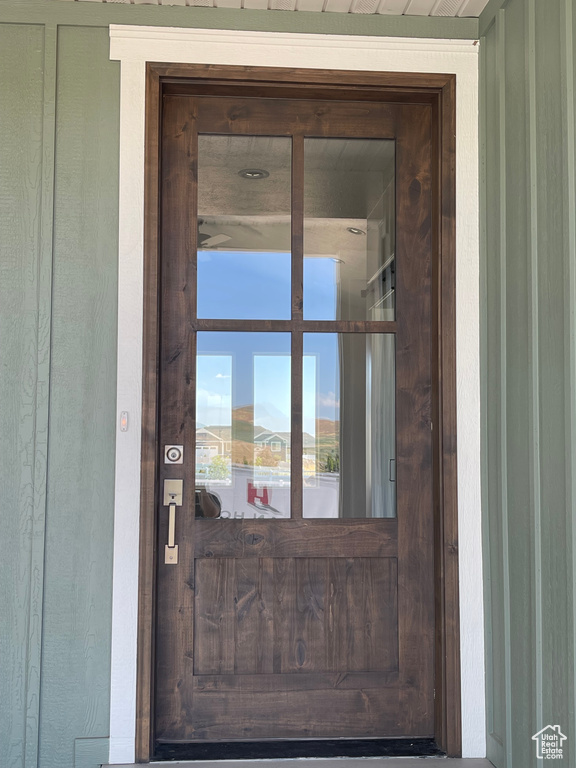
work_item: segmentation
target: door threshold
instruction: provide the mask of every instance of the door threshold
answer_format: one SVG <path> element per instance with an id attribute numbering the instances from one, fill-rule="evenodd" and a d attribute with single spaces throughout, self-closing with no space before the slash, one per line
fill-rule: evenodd
<path id="1" fill-rule="evenodd" d="M 223 741 L 175 743 L 171 742 L 157 742 L 154 751 L 154 759 L 158 761 L 208 761 L 212 764 L 216 761 L 276 760 L 318 758 L 417 757 L 445 757 L 445 753 L 439 749 L 433 738 L 368 738 L 364 739 L 295 739 L 291 740 L 273 739 L 257 741 Z"/>
<path id="2" fill-rule="evenodd" d="M 302 768 L 303 762 L 312 762 L 321 764 L 317 768 L 360 768 L 360 764 L 370 760 L 371 768 L 377 768 L 375 763 L 380 763 L 382 768 L 493 768 L 493 764 L 487 759 L 480 758 L 414 757 L 403 758 L 395 757 L 363 757 L 359 758 L 301 758 L 249 760 L 191 761 L 154 761 L 147 764 L 152 768 L 159 767 L 179 766 L 183 768 L 252 768 L 273 768 L 280 763 L 282 768 Z M 142 764 L 123 764 L 121 765 L 103 765 L 102 768 L 142 768 Z"/>

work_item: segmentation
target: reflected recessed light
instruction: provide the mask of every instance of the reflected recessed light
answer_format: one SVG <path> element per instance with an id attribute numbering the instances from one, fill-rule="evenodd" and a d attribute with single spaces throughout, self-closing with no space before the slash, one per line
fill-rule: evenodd
<path id="1" fill-rule="evenodd" d="M 333 262 L 342 264 L 345 263 L 342 259 L 332 257 L 331 259 Z"/>
<path id="2" fill-rule="evenodd" d="M 352 234 L 357 235 L 366 235 L 366 233 L 364 230 L 354 227 L 348 227 L 346 230 Z"/>
<path id="3" fill-rule="evenodd" d="M 249 179 L 261 179 L 269 177 L 269 172 L 265 170 L 261 169 L 251 169 L 244 169 L 238 172 L 241 177 Z"/>

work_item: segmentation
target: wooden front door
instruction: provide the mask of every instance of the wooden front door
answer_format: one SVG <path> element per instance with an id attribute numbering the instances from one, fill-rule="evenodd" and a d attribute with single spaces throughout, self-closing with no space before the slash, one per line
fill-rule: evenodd
<path id="1" fill-rule="evenodd" d="M 155 668 L 155 743 L 159 745 L 210 742 L 434 736 L 434 562 L 431 343 L 432 108 L 428 105 L 288 98 L 261 98 L 242 92 L 237 96 L 165 95 L 162 104 L 161 157 L 159 446 Z M 183 480 L 183 503 L 170 509 L 164 483 Z"/>

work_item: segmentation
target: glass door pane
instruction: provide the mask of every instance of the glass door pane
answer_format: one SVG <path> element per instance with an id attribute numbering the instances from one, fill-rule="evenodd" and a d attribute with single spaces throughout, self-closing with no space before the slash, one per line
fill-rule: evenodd
<path id="1" fill-rule="evenodd" d="M 364 139 L 309 138 L 304 140 L 304 320 L 395 320 L 395 144 L 394 140 Z"/>
<path id="2" fill-rule="evenodd" d="M 396 516 L 395 449 L 395 338 L 390 334 L 341 334 L 318 333 L 304 334 L 303 383 L 303 516 L 307 518 L 388 518 Z"/>
<path id="3" fill-rule="evenodd" d="M 291 319 L 291 138 L 280 137 L 199 135 L 198 140 L 198 266 L 197 301 L 198 317 L 204 319 Z"/>
<path id="4" fill-rule="evenodd" d="M 291 379 L 290 333 L 199 332 L 197 336 L 196 436 L 196 516 L 225 518 L 290 518 Z"/>

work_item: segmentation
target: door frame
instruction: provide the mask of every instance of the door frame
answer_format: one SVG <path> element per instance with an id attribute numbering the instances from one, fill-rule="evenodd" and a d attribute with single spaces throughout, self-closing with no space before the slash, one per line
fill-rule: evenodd
<path id="1" fill-rule="evenodd" d="M 256 96 L 303 97 L 306 92 L 314 92 L 314 98 L 361 99 L 399 103 L 430 103 L 433 129 L 432 280 L 432 350 L 433 496 L 435 552 L 435 733 L 438 746 L 450 756 L 461 755 L 460 690 L 460 645 L 458 603 L 458 547 L 456 446 L 455 349 L 455 75 L 392 74 L 302 69 L 147 63 L 144 268 L 144 307 L 143 384 L 139 604 L 136 740 L 136 760 L 149 760 L 153 751 L 154 719 L 154 602 L 157 562 L 156 534 L 158 508 L 158 413 L 160 237 L 160 134 L 162 97 L 166 86 L 173 94 L 180 84 L 187 92 L 232 94 L 240 88 L 253 89 Z"/>
<path id="2" fill-rule="evenodd" d="M 457 487 L 464 488 L 467 502 L 470 495 L 456 466 L 456 301 L 455 166 L 456 80 L 454 75 L 354 71 L 357 65 L 352 65 L 349 70 L 336 72 L 336 82 L 383 91 L 395 99 L 427 100 L 435 109 L 439 155 L 437 187 L 443 190 L 434 216 L 438 258 L 434 287 L 437 300 L 435 309 L 437 346 L 435 357 L 436 381 L 434 423 L 440 426 L 435 430 L 436 482 L 435 501 L 437 557 L 436 578 L 437 636 L 436 671 L 436 715 L 438 744 L 451 756 L 461 753 L 460 660 L 457 527 L 458 523 Z M 200 74 L 208 79 L 224 76 L 217 67 L 148 64 L 146 78 L 145 216 L 135 220 L 145 222 L 144 303 L 146 321 L 143 327 L 143 391 L 140 507 L 141 511 L 136 716 L 136 759 L 145 762 L 150 758 L 154 599 L 153 595 L 154 549 L 151 536 L 156 510 L 154 491 L 156 444 L 156 347 L 157 319 L 156 274 L 158 247 L 156 210 L 158 201 L 157 152 L 160 89 L 163 80 Z M 119 55 L 112 44 L 111 58 L 122 58 L 122 111 L 134 99 L 129 87 L 144 78 L 144 62 L 134 55 L 134 28 L 118 28 L 118 38 L 123 37 L 129 52 Z M 122 641 L 118 631 L 121 621 L 117 618 L 113 624 L 111 735 L 111 762 L 131 759 L 127 736 L 120 745 L 115 709 L 121 697 L 114 685 L 115 670 L 122 655 Z M 131 235 L 122 220 L 123 208 L 131 207 L 130 190 L 141 200 L 140 180 L 136 178 L 131 190 L 122 185 L 123 168 L 121 164 L 121 245 L 120 314 L 125 311 L 121 302 L 131 291 L 122 281 L 122 252 L 134 251 L 134 244 L 127 241 Z M 242 33 L 242 37 L 279 38 L 297 51 L 299 39 L 306 48 L 317 37 L 316 45 L 350 42 L 357 51 L 359 39 L 334 36 Z M 127 437 L 119 434 L 117 444 L 116 522 L 121 522 L 123 507 L 134 506 L 134 499 L 128 500 L 122 460 Z M 126 379 L 133 387 L 139 376 L 133 370 L 121 377 L 128 361 L 122 358 L 122 321 L 120 317 L 118 416 L 127 404 Z M 430 46 L 439 51 L 447 41 L 386 41 L 376 38 L 360 38 L 380 47 L 413 51 Z M 290 69 L 290 77 L 321 85 L 333 85 L 335 70 Z M 245 67 L 226 71 L 235 78 L 272 80 L 283 77 L 281 69 L 254 68 L 248 77 Z M 207 45 L 218 34 L 236 39 L 239 34 L 199 30 L 154 30 L 164 42 L 170 33 L 187 36 L 205 35 Z M 121 580 L 122 557 L 117 553 L 126 546 L 118 537 L 118 527 L 115 541 L 115 613 L 122 604 L 116 597 L 125 585 Z M 130 412 L 132 424 L 131 447 L 139 446 L 139 412 Z M 460 53 L 466 53 L 471 64 L 478 50 L 459 41 Z M 477 222 L 468 231 L 477 260 Z M 131 104 L 139 114 L 135 122 L 144 124 L 144 103 Z M 468 458 L 476 437 L 474 428 L 466 437 Z M 474 190 L 477 182 L 477 168 L 472 164 L 472 181 L 468 188 Z M 477 63 L 467 68 L 467 75 L 473 69 L 471 84 L 476 85 Z M 126 147 L 135 137 L 121 132 L 121 143 Z M 209 54 L 208 61 L 226 58 L 219 54 Z M 144 59 L 167 58 L 152 52 Z M 131 404 L 140 404 L 138 387 Z M 182 57 L 182 50 L 170 48 L 177 58 Z M 136 274 L 135 287 L 141 284 L 142 274 Z M 130 732 L 129 720 L 124 726 L 124 735 Z M 477 198 L 471 204 L 472 213 L 477 209 Z M 468 129 L 476 118 L 468 116 Z M 119 432 L 127 429 L 120 419 Z M 132 296 L 132 303 L 138 305 L 138 296 Z M 474 129 L 471 146 L 476 149 Z M 462 400 L 460 380 L 457 393 Z M 462 69 L 450 64 L 445 69 Z M 149 42 L 155 35 L 144 35 Z M 141 28 L 135 36 L 143 37 Z M 471 566 L 478 571 L 478 561 Z"/>

